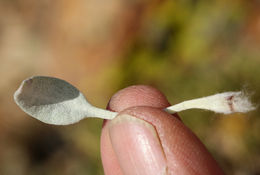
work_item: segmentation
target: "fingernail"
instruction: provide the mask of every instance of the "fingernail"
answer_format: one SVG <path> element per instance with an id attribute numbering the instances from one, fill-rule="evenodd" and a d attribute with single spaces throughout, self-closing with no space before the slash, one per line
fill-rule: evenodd
<path id="1" fill-rule="evenodd" d="M 154 127 L 149 123 L 137 118 L 126 114 L 123 114 L 118 116 L 110 123 L 109 130 L 112 146 L 118 159 L 121 168 L 125 175 L 157 175 L 166 174 L 166 159 L 159 139 L 156 131 Z"/>

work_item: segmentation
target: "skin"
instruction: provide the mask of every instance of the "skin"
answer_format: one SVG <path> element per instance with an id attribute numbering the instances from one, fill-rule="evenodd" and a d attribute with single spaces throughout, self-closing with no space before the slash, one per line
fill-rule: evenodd
<path id="1" fill-rule="evenodd" d="M 138 85 L 129 87 L 119 91 L 112 97 L 108 105 L 107 109 L 113 111 L 119 112 L 118 116 L 114 119 L 110 121 L 105 120 L 103 125 L 101 137 L 101 154 L 105 175 L 121 175 L 125 174 L 138 175 L 154 174 L 158 175 L 162 174 L 192 175 L 223 175 L 223 172 L 214 159 L 199 139 L 194 135 L 190 129 L 186 127 L 177 115 L 171 115 L 161 110 L 170 105 L 166 98 L 161 92 L 154 88 L 149 86 Z"/>

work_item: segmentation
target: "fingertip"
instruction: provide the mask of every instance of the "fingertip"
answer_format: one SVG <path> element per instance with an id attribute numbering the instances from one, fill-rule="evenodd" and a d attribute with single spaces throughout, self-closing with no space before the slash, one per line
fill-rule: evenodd
<path id="1" fill-rule="evenodd" d="M 157 133 L 167 161 L 168 171 L 169 174 L 202 174 L 222 175 L 223 173 L 214 159 L 200 141 L 181 121 L 176 114 L 177 118 L 163 111 L 162 109 L 170 105 L 165 96 L 158 90 L 150 86 L 138 85 L 136 86 L 131 86 L 121 90 L 112 97 L 107 108 L 110 110 L 120 112 L 118 118 L 122 115 L 129 115 L 135 118 L 141 119 L 144 122 L 152 126 Z M 125 138 L 123 132 L 116 132 L 119 130 L 124 130 L 128 127 L 133 129 L 138 128 L 137 133 L 141 134 L 142 132 L 146 132 L 145 128 L 139 128 L 134 125 L 129 126 L 124 123 L 118 126 L 113 129 L 110 128 L 111 121 L 105 121 L 102 131 L 101 140 L 101 151 L 104 168 L 106 174 L 116 175 L 123 174 L 122 169 L 122 163 L 120 166 L 119 158 L 122 160 L 127 158 L 124 151 L 124 144 L 120 146 L 121 138 Z M 127 142 L 131 139 L 124 139 L 127 146 Z"/>
<path id="2" fill-rule="evenodd" d="M 111 97 L 107 107 L 108 110 L 119 112 L 127 108 L 135 106 L 150 106 L 156 108 L 164 108 L 169 106 L 170 104 L 165 96 L 157 89 L 150 86 L 142 85 L 134 85 L 136 86 L 131 86 L 121 90 Z M 102 162 L 104 169 L 106 175 L 123 175 L 122 171 L 120 167 L 118 159 L 115 154 L 114 149 L 112 146 L 109 131 L 109 125 L 111 121 L 105 119 L 102 127 L 101 140 L 101 152 Z"/>
<path id="3" fill-rule="evenodd" d="M 135 106 L 148 106 L 158 108 L 165 108 L 169 106 L 170 104 L 167 99 L 165 95 L 157 89 L 153 87 L 145 85 L 134 85 L 123 89 L 119 91 L 114 95 L 113 95 L 108 104 L 107 109 L 114 111 L 121 111 L 127 108 Z"/>

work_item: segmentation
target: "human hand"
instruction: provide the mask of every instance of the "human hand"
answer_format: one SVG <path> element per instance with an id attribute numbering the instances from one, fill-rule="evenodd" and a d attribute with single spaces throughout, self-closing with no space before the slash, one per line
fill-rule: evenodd
<path id="1" fill-rule="evenodd" d="M 173 116 L 161 110 L 170 105 L 165 96 L 160 92 L 154 88 L 147 86 L 131 86 L 116 93 L 111 99 L 107 107 L 109 110 L 119 112 L 118 116 L 111 121 L 104 121 L 101 138 L 101 153 L 104 170 L 106 175 L 158 175 L 162 174 L 193 175 L 223 175 L 224 173 L 202 143 L 181 121 L 177 114 Z"/>

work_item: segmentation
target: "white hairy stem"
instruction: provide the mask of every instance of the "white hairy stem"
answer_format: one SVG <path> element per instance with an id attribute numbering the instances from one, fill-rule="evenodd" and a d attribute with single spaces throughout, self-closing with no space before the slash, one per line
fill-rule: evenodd
<path id="1" fill-rule="evenodd" d="M 218 113 L 229 114 L 239 112 L 243 113 L 248 112 L 255 109 L 255 108 L 250 101 L 248 96 L 240 91 L 236 92 L 226 92 L 217 94 L 210 96 L 185 101 L 175 105 L 169 107 L 165 109 L 165 111 L 172 114 L 178 112 L 189 109 L 200 109 L 209 110 Z"/>

